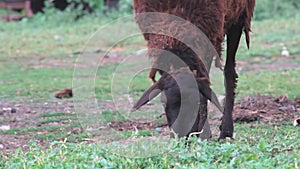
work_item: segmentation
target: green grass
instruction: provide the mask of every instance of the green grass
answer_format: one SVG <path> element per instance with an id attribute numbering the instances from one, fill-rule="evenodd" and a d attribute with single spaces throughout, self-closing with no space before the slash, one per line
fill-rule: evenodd
<path id="1" fill-rule="evenodd" d="M 239 96 L 251 96 L 259 94 L 263 95 L 278 96 L 283 94 L 287 95 L 291 99 L 293 99 L 300 96 L 300 91 L 298 90 L 298 86 L 300 86 L 300 81 L 298 77 L 300 73 L 300 69 L 287 69 L 287 70 L 267 72 L 248 73 L 240 74 L 239 77 L 239 81 L 237 91 Z"/>
<path id="2" fill-rule="evenodd" d="M 291 55 L 300 55 L 300 50 L 298 46 L 300 42 L 300 31 L 298 28 L 300 25 L 300 16 L 293 19 L 287 19 L 279 18 L 275 20 L 273 19 L 261 21 L 253 21 L 252 23 L 251 44 L 250 50 L 247 49 L 244 36 L 242 37 L 238 54 L 237 55 L 237 59 L 245 59 L 253 57 L 275 57 L 281 55 L 282 45 L 283 43 L 287 47 Z"/>
<path id="3" fill-rule="evenodd" d="M 132 132 L 133 131 L 126 131 L 121 134 L 125 134 L 123 135 L 129 138 L 136 136 L 140 136 L 138 137 L 145 136 L 152 136 L 155 134 L 150 131 L 146 130 L 139 130 L 137 134 Z"/>
<path id="4" fill-rule="evenodd" d="M 123 157 L 97 144 L 73 144 L 62 142 L 53 142 L 49 148 L 45 150 L 31 142 L 30 150 L 26 152 L 18 151 L 13 154 L 3 155 L 0 159 L 3 163 L 0 164 L 4 168 L 75 168 L 165 168 L 254 168 L 296 168 L 300 164 L 298 135 L 294 131 L 294 127 L 288 126 L 276 126 L 272 127 L 258 124 L 250 128 L 246 125 L 236 125 L 237 131 L 234 142 L 228 143 L 221 143 L 214 140 L 201 142 L 195 140 L 191 142 L 190 148 L 183 148 L 185 143 L 179 142 L 170 149 L 162 154 L 158 154 L 148 158 L 129 158 Z M 135 155 L 134 151 L 131 155 Z"/>
<path id="5" fill-rule="evenodd" d="M 91 21 L 88 25 L 82 24 L 76 24 L 77 29 L 72 28 L 72 23 L 51 19 L 47 20 L 43 20 L 37 17 L 19 23 L 15 23 L 1 24 L 0 28 L 2 33 L 0 34 L 1 39 L 5 39 L 5 41 L 1 41 L 0 53 L 1 59 L 9 58 L 14 57 L 35 56 L 40 57 L 45 56 L 62 57 L 71 56 L 73 52 L 80 51 L 82 47 L 89 37 L 90 33 L 88 32 L 93 32 L 97 30 L 98 24 L 94 25 Z M 69 16 L 60 16 L 63 18 L 67 18 Z M 47 24 L 47 22 L 51 22 L 51 24 Z M 64 25 L 61 24 L 59 23 L 64 22 Z"/>
<path id="6" fill-rule="evenodd" d="M 255 16 L 253 17 L 257 20 L 261 20 L 273 18 L 290 18 L 292 17 L 299 16 L 300 2 L 297 0 L 282 1 L 280 0 L 259 0 L 261 1 L 256 1 Z"/>

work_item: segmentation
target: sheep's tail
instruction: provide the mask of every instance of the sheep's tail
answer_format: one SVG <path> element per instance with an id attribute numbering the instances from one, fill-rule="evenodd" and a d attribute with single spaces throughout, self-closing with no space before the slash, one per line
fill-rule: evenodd
<path id="1" fill-rule="evenodd" d="M 256 0 L 248 0 L 248 5 L 246 11 L 246 19 L 244 29 L 245 34 L 246 38 L 246 41 L 248 49 L 250 48 L 250 35 L 249 35 L 251 31 L 251 21 L 253 16 Z"/>

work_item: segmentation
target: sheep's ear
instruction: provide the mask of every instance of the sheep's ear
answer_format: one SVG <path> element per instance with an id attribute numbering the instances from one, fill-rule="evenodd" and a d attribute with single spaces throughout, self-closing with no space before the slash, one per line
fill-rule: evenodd
<path id="1" fill-rule="evenodd" d="M 138 109 L 147 103 L 154 98 L 160 93 L 161 93 L 161 89 L 159 89 L 159 83 L 161 81 L 159 81 L 155 83 L 142 95 L 142 96 L 137 102 L 132 109 L 132 111 L 134 111 Z"/>
<path id="2" fill-rule="evenodd" d="M 208 99 L 222 112 L 223 112 L 223 109 L 216 95 L 212 89 L 210 88 L 210 84 L 208 80 L 209 79 L 204 79 L 198 78 L 197 81 L 199 87 L 199 91 Z"/>

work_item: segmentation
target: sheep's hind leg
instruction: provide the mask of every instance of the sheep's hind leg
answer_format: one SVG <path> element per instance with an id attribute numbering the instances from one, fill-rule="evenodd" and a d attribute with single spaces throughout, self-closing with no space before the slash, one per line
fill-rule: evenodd
<path id="1" fill-rule="evenodd" d="M 226 96 L 225 101 L 225 107 L 221 125 L 220 128 L 221 131 L 219 139 L 224 139 L 227 137 L 233 138 L 233 132 L 234 128 L 233 123 L 232 114 L 234 103 L 235 91 L 237 79 L 237 74 L 235 70 L 235 58 L 239 43 L 242 32 L 242 28 L 241 26 L 237 26 L 235 25 L 230 28 L 227 33 L 227 51 L 226 64 L 224 69 L 225 79 Z"/>

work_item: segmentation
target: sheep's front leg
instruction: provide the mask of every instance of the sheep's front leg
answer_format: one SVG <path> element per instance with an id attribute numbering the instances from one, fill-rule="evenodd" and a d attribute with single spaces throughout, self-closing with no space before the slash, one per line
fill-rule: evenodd
<path id="1" fill-rule="evenodd" d="M 227 35 L 227 51 L 226 64 L 224 69 L 225 79 L 226 96 L 225 99 L 225 107 L 221 125 L 220 128 L 221 131 L 219 140 L 220 139 L 224 139 L 227 137 L 233 138 L 233 131 L 234 129 L 232 115 L 234 103 L 235 91 L 237 79 L 237 74 L 235 70 L 235 57 L 238 47 L 240 39 L 242 32 L 242 27 L 240 26 L 233 26 L 228 30 Z"/>
<path id="2" fill-rule="evenodd" d="M 199 107 L 200 109 L 199 113 L 200 117 L 198 127 L 198 131 L 201 132 L 200 136 L 201 140 L 203 140 L 211 138 L 212 136 L 211 130 L 208 122 L 207 115 L 207 98 L 201 95 L 200 99 L 200 103 Z"/>
<path id="3" fill-rule="evenodd" d="M 151 68 L 151 69 L 148 76 L 149 78 L 150 79 L 151 79 L 154 84 L 156 81 L 155 77 L 157 70 L 156 68 Z"/>
<path id="4" fill-rule="evenodd" d="M 155 57 L 157 58 L 154 58 L 152 65 L 152 67 L 149 73 L 148 78 L 152 80 L 153 83 L 157 82 L 156 81 L 155 77 L 158 70 L 159 69 L 158 64 L 159 60 L 158 59 L 160 58 Z M 161 66 L 160 69 L 163 69 Z"/>

